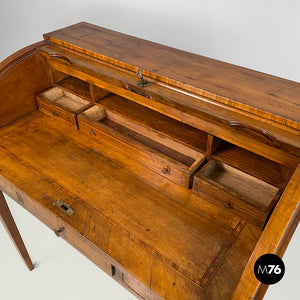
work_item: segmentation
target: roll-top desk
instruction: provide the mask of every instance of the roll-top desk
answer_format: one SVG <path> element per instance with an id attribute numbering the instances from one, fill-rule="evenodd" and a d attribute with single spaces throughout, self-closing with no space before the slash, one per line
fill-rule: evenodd
<path id="1" fill-rule="evenodd" d="M 256 259 L 267 252 L 282 256 L 299 221 L 300 175 L 300 84 L 126 35 L 86 23 L 80 23 L 44 35 L 44 41 L 27 47 L 12 55 L 0 64 L 0 189 L 51 228 L 56 235 L 66 240 L 136 296 L 143 299 L 261 299 L 268 288 L 254 277 L 253 268 Z M 33 265 L 8 208 L 4 196 L 0 193 L 0 211 L 1 219 L 30 269 Z"/>

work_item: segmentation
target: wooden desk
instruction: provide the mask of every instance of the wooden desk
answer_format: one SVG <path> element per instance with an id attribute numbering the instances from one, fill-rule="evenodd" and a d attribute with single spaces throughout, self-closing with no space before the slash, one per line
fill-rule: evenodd
<path id="1" fill-rule="evenodd" d="M 25 48 L 10 57 L 0 65 L 0 188 L 71 244 L 138 297 L 149 299 L 246 299 L 263 296 L 267 286 L 259 283 L 253 274 L 253 265 L 258 257 L 268 252 L 282 255 L 299 221 L 300 130 L 300 84 L 131 37 L 86 23 L 80 23 L 45 35 L 45 41 Z M 29 268 L 33 266 L 4 199 L 1 193 L 0 202 L 0 214 L 2 220 Z"/>

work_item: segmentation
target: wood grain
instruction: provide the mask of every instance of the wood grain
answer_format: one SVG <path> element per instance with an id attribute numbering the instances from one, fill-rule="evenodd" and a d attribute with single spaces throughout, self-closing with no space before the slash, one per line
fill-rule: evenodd
<path id="1" fill-rule="evenodd" d="M 134 245 L 141 246 L 144 250 L 171 267 L 178 273 L 191 281 L 204 288 L 209 281 L 213 279 L 216 269 L 225 258 L 230 245 L 239 234 L 233 234 L 235 226 L 230 228 L 222 223 L 210 222 L 210 215 L 201 214 L 197 215 L 183 208 L 161 194 L 155 188 L 145 184 L 132 174 L 101 155 L 90 150 L 85 146 L 74 141 L 71 137 L 77 131 L 71 132 L 68 126 L 69 136 L 63 135 L 56 129 L 57 126 L 55 120 L 40 113 L 32 116 L 25 132 L 20 135 L 10 136 L 6 139 L 2 138 L 1 146 L 3 157 L 1 168 L 3 175 L 11 180 L 18 181 L 22 184 L 22 189 L 30 194 L 30 183 L 22 181 L 25 169 L 27 179 L 32 177 L 31 172 L 36 173 L 53 188 L 57 185 L 65 192 L 65 196 L 55 192 L 55 197 L 61 197 L 78 211 L 82 216 L 68 221 L 82 224 L 78 231 L 85 233 L 84 224 L 98 224 L 90 221 L 86 213 L 80 213 L 82 205 L 95 209 L 97 215 L 125 236 L 130 236 Z M 7 164 L 12 162 L 24 165 L 23 176 L 13 177 L 13 167 Z M 51 206 L 55 199 L 51 200 L 50 191 L 47 187 L 47 195 L 31 195 L 35 198 L 43 199 Z M 205 282 L 201 283 L 201 279 L 207 269 L 214 270 Z M 122 263 L 121 258 L 117 258 L 117 249 L 113 250 L 111 242 L 108 250 L 111 255 L 115 253 L 115 258 Z M 24 128 L 22 122 L 14 124 L 15 133 Z M 22 144 L 22 152 L 14 143 L 14 139 L 19 139 Z M 97 236 L 90 233 L 87 237 L 97 242 Z M 38 181 L 34 181 L 37 189 L 41 192 L 44 187 L 38 187 Z M 59 209 L 55 207 L 55 214 L 64 215 Z M 89 175 L 84 177 L 84 172 L 88 166 Z M 216 257 L 221 261 L 217 264 L 212 263 Z M 126 255 L 123 262 L 126 268 L 126 261 L 130 256 Z M 65 199 L 68 193 L 72 200 Z M 88 163 L 93 160 L 93 166 Z M 102 249 L 107 249 L 103 243 Z M 45 155 L 50 159 L 44 160 Z M 61 164 L 69 166 L 64 168 Z M 167 239 L 171 245 L 166 244 Z M 143 272 L 137 277 L 141 278 Z M 53 137 L 49 141 L 48 136 Z"/>
<path id="2" fill-rule="evenodd" d="M 0 115 L 0 127 L 4 126 L 20 117 L 37 109 L 35 98 L 35 95 L 50 86 L 50 82 L 47 71 L 46 65 L 41 56 L 36 52 L 36 47 L 44 43 L 37 43 L 39 44 L 34 44 L 21 50 L 1 63 L 0 68 L 0 104 L 1 108 Z"/>
<path id="3" fill-rule="evenodd" d="M 178 152 L 169 147 L 163 145 L 135 131 L 129 129 L 117 123 L 112 121 L 108 118 L 102 118 L 100 122 L 90 119 L 86 116 L 89 112 L 78 116 L 78 122 L 80 130 L 83 133 L 102 143 L 107 138 L 111 140 L 111 143 L 114 148 L 120 148 L 120 151 L 125 151 L 133 158 L 159 174 L 166 177 L 183 186 L 188 187 L 189 177 L 189 167 L 193 164 L 194 159 Z M 198 157 L 204 157 L 204 155 L 199 152 Z"/>
<path id="4" fill-rule="evenodd" d="M 250 151 L 244 149 L 240 147 L 237 147 L 229 143 L 224 143 L 213 153 L 212 158 L 216 159 L 232 166 L 244 172 L 280 188 L 286 186 L 286 185 L 295 169 L 293 168 L 288 168 L 283 165 L 276 163 L 271 160 L 257 155 Z"/>
<path id="5" fill-rule="evenodd" d="M 86 82 L 81 80 L 74 77 L 68 76 L 68 77 L 58 81 L 55 84 L 60 87 L 62 87 L 62 88 L 78 95 L 79 96 L 89 99 L 91 98 L 90 95 L 89 84 Z"/>
<path id="6" fill-rule="evenodd" d="M 247 202 L 263 210 L 267 208 L 271 203 L 277 194 L 279 190 L 275 187 L 261 180 L 247 174 L 224 163 L 215 160 L 211 160 L 203 167 L 199 173 L 202 178 L 206 178 L 213 184 L 220 185 L 242 198 L 245 198 Z"/>
<path id="7" fill-rule="evenodd" d="M 148 94 L 150 98 L 148 98 L 128 90 L 128 86 L 137 89 L 141 89 L 135 87 L 137 83 L 135 75 L 126 72 L 115 68 L 107 64 L 95 60 L 87 56 L 83 57 L 69 50 L 62 48 L 56 48 L 49 46 L 44 46 L 39 49 L 40 53 L 48 58 L 48 63 L 51 67 L 95 84 L 100 87 L 147 107 L 187 124 L 220 138 L 281 163 L 291 166 L 300 162 L 300 154 L 299 150 L 300 140 L 299 134 L 295 131 L 292 132 L 283 127 L 278 127 L 274 122 L 268 122 L 262 118 L 258 119 L 243 115 L 238 111 L 229 110 L 219 104 L 217 105 L 205 98 L 191 94 L 182 93 L 169 87 L 163 86 L 163 87 L 156 83 L 142 90 Z M 230 126 L 230 122 L 234 121 L 244 125 L 250 125 L 255 123 L 255 127 L 271 133 L 276 139 L 279 145 L 270 144 L 267 139 L 254 139 L 253 136 Z M 72 68 L 69 64 L 49 58 L 49 52 L 54 50 L 66 54 L 72 59 Z"/>
<path id="8" fill-rule="evenodd" d="M 32 55 L 37 53 L 37 48 L 47 44 L 47 41 L 43 40 L 43 41 L 38 42 L 25 47 L 14 53 L 5 59 L 1 62 L 0 63 L 0 77 L 1 77 L 16 65 L 20 63 L 23 60 L 27 58 Z"/>
<path id="9" fill-rule="evenodd" d="M 300 214 L 300 188 L 299 184 L 300 176 L 300 166 L 298 166 L 281 198 L 272 215 L 257 244 L 235 291 L 233 298 L 234 300 L 253 299 L 261 299 L 268 286 L 259 283 L 254 274 L 253 270 L 256 260 L 262 255 L 268 253 L 276 254 L 282 257 L 285 250 L 291 238 L 291 237 L 299 222 Z M 256 295 L 261 295 L 257 297 Z"/>
<path id="10" fill-rule="evenodd" d="M 32 45 L 16 53 L 0 64 L 0 188 L 101 268 L 114 279 L 140 299 L 198 299 L 202 300 L 262 298 L 268 286 L 259 283 L 253 276 L 253 265 L 257 257 L 267 252 L 282 255 L 299 221 L 300 141 L 300 84 L 132 37 L 83 22 L 45 35 L 46 41 Z M 0 194 L 0 215 L 30 269 L 33 266 L 4 199 Z M 59 200 L 75 211 L 71 216 L 55 204 Z M 141 79 L 135 73 L 138 68 L 150 84 L 144 87 L 139 84 Z M 35 96 L 39 105 L 38 111 Z"/>
<path id="11" fill-rule="evenodd" d="M 185 144 L 189 149 L 185 150 L 185 154 L 191 156 L 195 159 L 197 159 L 200 153 L 204 152 L 206 147 L 207 135 L 206 133 L 161 114 L 143 106 L 116 95 L 112 94 L 98 102 L 101 107 L 105 108 L 107 116 L 112 120 L 117 122 L 133 130 L 139 130 L 139 132 L 144 133 L 149 137 L 172 148 L 177 151 L 182 152 Z M 156 135 L 163 135 L 165 138 L 160 138 Z M 162 141 L 167 138 L 167 141 Z M 173 143 L 177 141 L 176 145 Z"/>
<path id="12" fill-rule="evenodd" d="M 207 97 L 215 101 L 220 102 L 283 124 L 300 130 L 300 116 L 296 113 L 300 104 L 300 84 L 295 82 L 251 70 L 205 57 L 183 51 L 144 40 L 83 22 L 44 35 L 44 37 L 53 43 L 63 46 L 136 72 L 139 67 L 143 68 L 146 76 L 163 82 Z"/>
<path id="13" fill-rule="evenodd" d="M 24 243 L 17 227 L 12 216 L 10 211 L 3 194 L 1 190 L 0 191 L 0 219 L 2 223 L 6 229 L 15 246 L 19 252 L 27 266 L 30 271 L 34 269 L 34 266 L 31 260 Z"/>
<path id="14" fill-rule="evenodd" d="M 5 187 L 5 191 L 21 205 L 34 215 L 53 230 L 61 228 L 63 229 L 60 237 L 68 242 L 92 261 L 115 280 L 117 280 L 116 276 L 112 276 L 112 265 L 123 275 L 123 281 L 118 281 L 118 283 L 128 290 L 139 299 L 149 299 L 153 300 L 161 299 L 156 293 L 152 291 L 144 284 L 130 273 L 130 267 L 129 272 L 123 266 L 102 250 L 106 242 L 105 250 L 110 240 L 110 235 L 107 235 L 105 229 L 111 227 L 105 227 L 106 223 L 102 221 L 95 214 L 88 210 L 82 205 L 67 195 L 57 185 L 53 190 L 53 186 L 50 181 L 41 180 L 38 173 L 31 173 L 31 180 L 36 180 L 38 183 L 34 192 L 36 194 L 41 193 L 40 199 L 34 199 L 27 195 L 20 189 L 5 179 L 0 174 L 0 184 L 2 188 Z M 58 209 L 52 204 L 55 198 L 62 196 L 67 202 L 76 208 L 76 218 L 71 218 Z M 99 234 L 91 234 L 95 225 L 90 220 L 95 221 L 97 228 L 101 232 L 99 240 Z M 53 192 L 54 198 L 49 195 L 47 196 L 43 193 L 43 189 Z M 123 248 L 123 243 L 119 243 L 120 247 Z M 84 236 L 89 233 L 88 239 Z M 21 169 L 25 166 L 19 166 Z"/>

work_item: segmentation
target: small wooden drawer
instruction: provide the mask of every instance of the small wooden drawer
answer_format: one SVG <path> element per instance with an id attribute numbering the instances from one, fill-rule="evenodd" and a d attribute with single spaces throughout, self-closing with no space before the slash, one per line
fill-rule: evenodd
<path id="1" fill-rule="evenodd" d="M 260 227 L 263 227 L 268 215 L 273 208 L 279 197 L 281 192 L 279 188 L 272 185 L 264 181 L 246 173 L 218 160 L 210 160 L 202 169 L 195 174 L 193 187 L 193 191 L 198 194 L 202 191 L 204 187 L 210 189 L 214 190 L 216 202 L 225 208 L 231 210 L 238 215 L 249 219 L 255 223 Z"/>
<path id="2" fill-rule="evenodd" d="M 40 94 L 36 97 L 37 99 L 39 109 L 47 114 L 51 116 L 60 118 L 70 123 L 74 124 L 76 128 L 78 128 L 77 121 L 77 115 L 82 112 L 87 108 L 91 107 L 91 103 L 87 100 L 82 98 L 59 87 L 54 87 Z"/>
<path id="3" fill-rule="evenodd" d="M 117 148 L 120 152 L 135 158 L 141 164 L 185 187 L 191 187 L 194 174 L 205 161 L 205 155 L 197 150 L 197 158 L 193 157 L 187 155 L 186 151 L 174 150 L 174 148 L 167 147 L 163 142 L 160 142 L 160 138 L 170 140 L 175 144 L 178 142 L 176 140 L 156 133 L 155 138 L 151 138 L 143 132 L 148 130 L 146 126 L 138 125 L 134 131 L 131 127 L 130 120 L 127 119 L 127 126 L 122 122 L 123 118 L 118 122 L 115 114 L 107 109 L 105 109 L 99 105 L 95 105 L 78 116 L 79 130 L 86 134 L 103 143 L 109 143 L 110 146 Z M 191 153 L 195 156 L 195 150 L 191 149 Z M 184 148 L 186 150 L 188 146 L 186 144 Z"/>

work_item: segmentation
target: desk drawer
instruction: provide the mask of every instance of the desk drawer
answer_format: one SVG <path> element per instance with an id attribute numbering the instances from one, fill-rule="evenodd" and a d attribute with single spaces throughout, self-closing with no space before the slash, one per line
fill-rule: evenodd
<path id="1" fill-rule="evenodd" d="M 77 115 L 83 111 L 91 106 L 90 102 L 59 87 L 54 87 L 40 94 L 36 97 L 37 99 L 39 109 L 45 113 L 51 116 L 55 117 L 60 118 L 68 122 L 73 124 L 78 129 L 77 122 Z"/>
<path id="2" fill-rule="evenodd" d="M 161 175 L 185 187 L 191 187 L 194 174 L 199 167 L 205 162 L 205 156 L 201 149 L 196 149 L 189 145 L 178 140 L 179 137 L 170 136 L 165 133 L 163 129 L 154 132 L 146 123 L 137 124 L 125 117 L 121 117 L 108 108 L 104 108 L 100 104 L 89 109 L 82 114 L 78 116 L 79 129 L 84 133 L 103 143 L 109 142 L 111 146 L 116 147 L 118 150 L 131 156 L 141 164 Z M 162 125 L 163 121 L 172 122 L 167 117 L 163 116 L 166 119 L 160 120 Z M 206 142 L 206 135 L 202 135 L 204 145 Z M 172 148 L 166 146 L 172 143 Z M 200 134 L 197 139 L 202 139 Z M 155 124 L 156 120 L 151 118 Z"/>
<path id="3" fill-rule="evenodd" d="M 230 210 L 236 214 L 253 222 L 259 227 L 263 227 L 266 220 L 279 198 L 282 191 L 277 187 L 233 167 L 223 162 L 217 160 L 211 159 L 206 165 L 195 174 L 194 180 L 193 191 L 198 194 L 202 192 L 204 188 L 208 193 L 214 191 L 215 195 L 215 204 L 222 206 L 226 209 Z"/>

